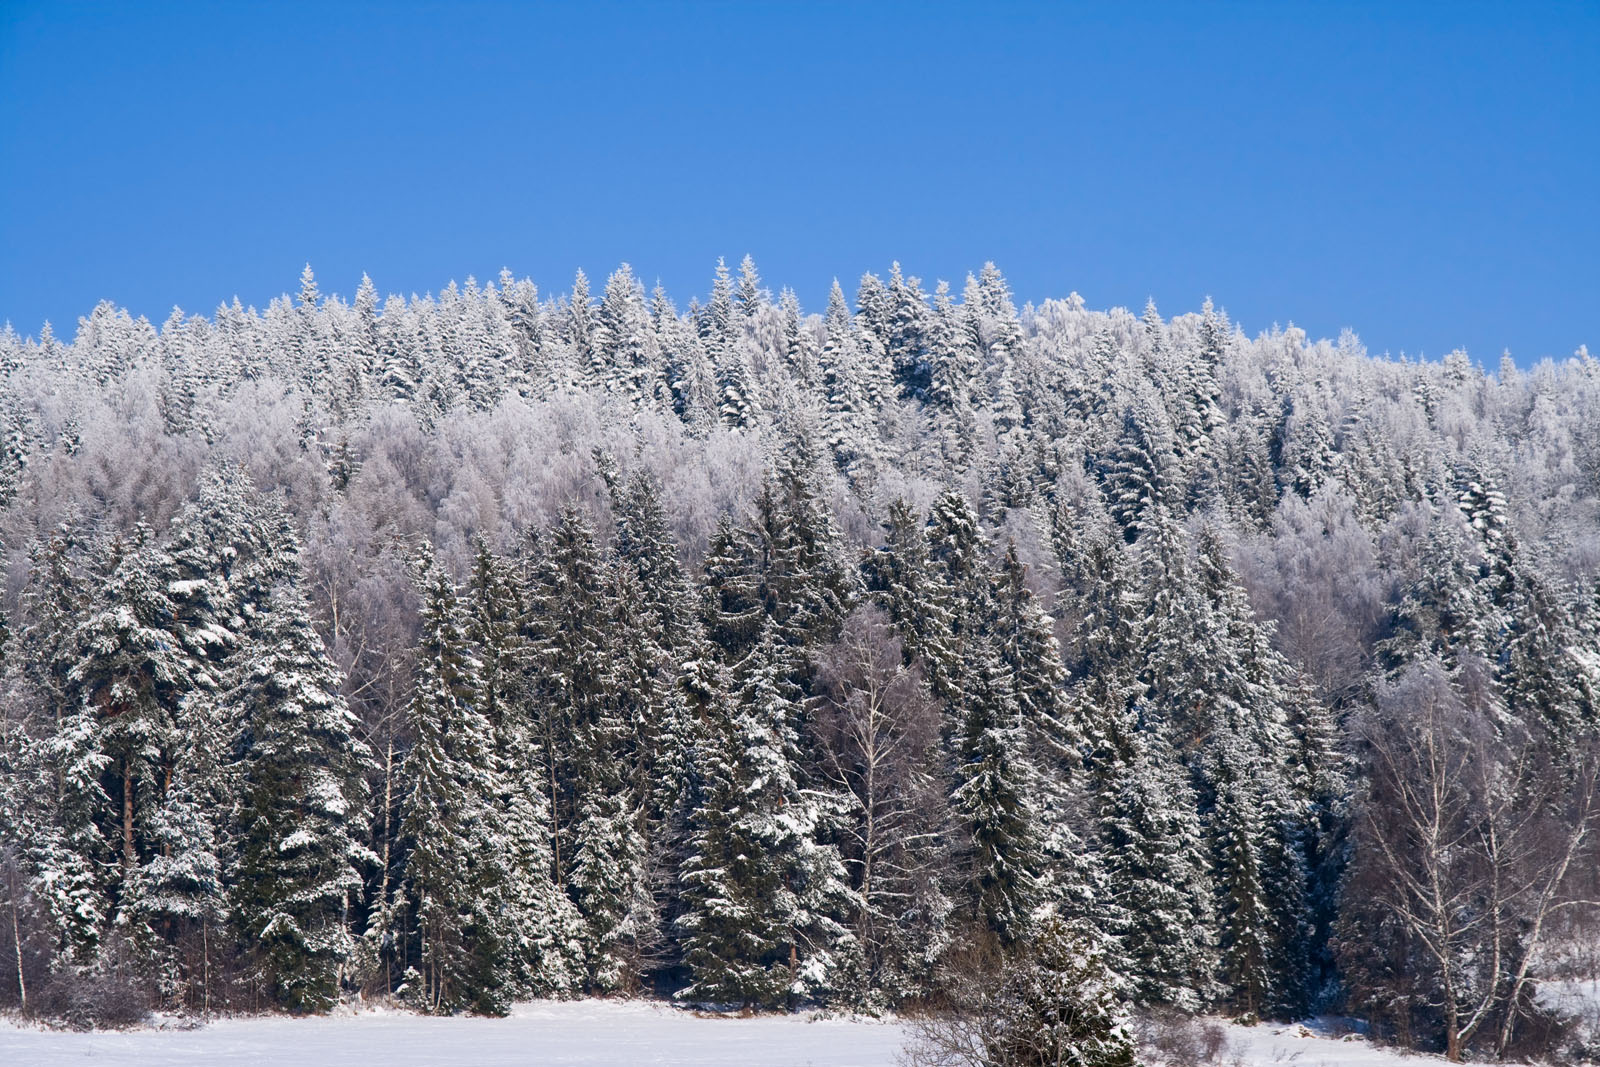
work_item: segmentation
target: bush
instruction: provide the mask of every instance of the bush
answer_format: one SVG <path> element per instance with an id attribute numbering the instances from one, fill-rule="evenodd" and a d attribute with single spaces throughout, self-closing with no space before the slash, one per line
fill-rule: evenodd
<path id="1" fill-rule="evenodd" d="M 125 940 L 116 939 L 105 946 L 97 963 L 89 967 L 58 966 L 49 976 L 36 997 L 30 993 L 30 1013 L 44 1020 L 79 1030 L 127 1028 L 143 1021 L 154 1006 L 148 977 L 135 966 L 132 947 Z"/>
<path id="2" fill-rule="evenodd" d="M 128 1028 L 142 1022 L 151 1010 L 150 1000 L 134 977 L 117 970 L 91 973 L 65 971 L 52 975 L 38 997 L 34 1012 L 40 1017 L 79 1030 Z"/>
<path id="3" fill-rule="evenodd" d="M 1140 1062 L 1147 1067 L 1201 1067 L 1206 1064 L 1224 1062 L 1231 1049 L 1223 1026 L 1214 1021 L 1197 1019 L 1177 1013 L 1161 1013 L 1142 1016 L 1134 1027 L 1141 1053 Z"/>
<path id="4" fill-rule="evenodd" d="M 973 982 L 960 996 L 961 1006 L 956 1012 L 913 1023 L 911 1040 L 902 1059 L 910 1067 L 1133 1067 L 1135 1047 L 1119 992 L 1120 983 L 1106 965 L 1099 941 L 1090 931 L 1051 920 L 1040 929 L 1028 949 L 1004 964 L 997 983 Z"/>

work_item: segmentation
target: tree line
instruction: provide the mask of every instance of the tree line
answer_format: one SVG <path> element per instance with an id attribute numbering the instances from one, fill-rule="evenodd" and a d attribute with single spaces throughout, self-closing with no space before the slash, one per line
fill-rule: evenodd
<path id="1" fill-rule="evenodd" d="M 1568 1023 L 1536 999 L 1539 983 L 1572 974 L 1593 931 L 1594 836 L 1600 370 L 1589 356 L 1488 375 L 1458 352 L 1437 363 L 1370 357 L 1352 335 L 1314 344 L 1292 327 L 1248 338 L 1208 302 L 1197 315 L 1088 311 L 1078 297 L 1017 309 L 993 266 L 968 279 L 960 300 L 894 271 L 808 317 L 790 292 L 771 297 L 748 259 L 683 312 L 621 267 L 593 300 L 584 276 L 554 301 L 509 274 L 424 297 L 323 297 L 308 267 L 298 298 L 151 325 L 103 303 L 69 341 L 0 333 L 0 541 L 6 566 L 0 735 L 0 947 L 14 972 L 0 999 L 32 1012 L 106 1020 L 121 1008 L 326 1011 L 344 994 L 395 995 L 425 1011 L 501 1013 L 517 997 L 647 992 L 710 1005 L 883 1009 L 955 1003 L 981 974 L 1022 989 L 1017 960 L 1095 960 L 1094 997 L 1144 1009 L 1286 1018 L 1338 1007 L 1411 1047 L 1508 1055 L 1569 1040 Z"/>

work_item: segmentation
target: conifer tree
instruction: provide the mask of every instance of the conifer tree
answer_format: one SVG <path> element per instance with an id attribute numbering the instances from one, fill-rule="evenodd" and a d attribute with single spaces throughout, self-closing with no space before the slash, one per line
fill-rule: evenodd
<path id="1" fill-rule="evenodd" d="M 341 694 L 341 680 L 311 622 L 305 596 L 294 583 L 284 582 L 257 605 L 228 673 L 231 683 L 221 698 L 239 724 L 231 775 L 236 783 L 234 859 L 228 877 L 235 917 L 244 943 L 250 945 L 270 995 L 293 1011 L 327 1011 L 337 1000 L 340 978 L 356 947 L 349 926 L 349 904 L 362 887 L 361 869 L 377 859 L 359 840 L 354 814 L 366 797 L 362 772 L 371 755 L 354 736 L 355 722 Z"/>
<path id="2" fill-rule="evenodd" d="M 1171 501 L 1174 458 L 1159 414 L 1152 405 L 1144 404 L 1137 408 L 1130 407 L 1123 415 L 1121 430 L 1102 466 L 1108 510 L 1123 531 L 1125 539 L 1131 545 L 1143 534 L 1153 512 Z"/>
<path id="3" fill-rule="evenodd" d="M 575 907 L 555 880 L 550 838 L 551 822 L 542 751 L 535 734 L 529 687 L 532 650 L 524 629 L 524 611 L 512 568 L 479 540 L 468 594 L 471 603 L 466 638 L 480 661 L 481 707 L 490 731 L 493 792 L 487 799 L 492 825 L 498 827 L 497 883 L 492 888 L 493 906 L 500 918 L 509 989 L 522 996 L 562 995 L 578 990 L 582 979 L 582 922 Z"/>
<path id="4" fill-rule="evenodd" d="M 1136 1004 L 1193 1011 L 1205 1006 L 1214 996 L 1215 941 L 1212 891 L 1205 845 L 1191 787 L 1169 744 L 1157 732 L 1137 730 L 1127 721 L 1115 750 L 1130 753 L 1126 760 L 1102 769 L 1097 778 L 1096 814 L 1110 925 L 1117 942 L 1120 967 L 1129 980 Z"/>
<path id="5" fill-rule="evenodd" d="M 572 837 L 598 752 L 606 709 L 610 651 L 607 640 L 615 609 L 609 600 L 605 566 L 588 521 L 575 506 L 564 507 L 545 538 L 535 563 L 527 617 L 533 666 L 533 726 L 545 765 L 544 788 L 548 798 L 555 877 L 566 885 L 576 847 Z"/>
<path id="6" fill-rule="evenodd" d="M 935 694 L 947 698 L 954 693 L 960 665 L 954 642 L 954 592 L 931 565 L 925 525 L 902 499 L 889 505 L 885 541 L 863 564 L 868 588 L 894 622 L 908 661 L 920 663 Z"/>
<path id="7" fill-rule="evenodd" d="M 887 296 L 885 342 L 896 384 L 903 396 L 920 400 L 926 397 L 932 384 L 932 368 L 929 355 L 929 309 L 918 279 L 904 279 L 898 261 L 892 266 Z"/>
<path id="8" fill-rule="evenodd" d="M 499 853 L 487 800 L 494 794 L 489 727 L 480 710 L 480 666 L 466 638 L 466 623 L 452 579 L 426 556 L 419 575 L 424 600 L 415 689 L 408 716 L 413 741 L 403 771 L 410 788 L 403 807 L 401 834 L 409 845 L 405 866 L 404 888 L 415 925 L 418 970 L 408 972 L 405 993 L 424 1010 L 444 1013 L 464 1009 L 490 1014 L 504 1013 L 507 972 L 502 930 L 492 906 L 500 872 L 496 869 Z"/>
<path id="9" fill-rule="evenodd" d="M 953 813 L 965 835 L 966 885 L 977 923 L 1007 946 L 1022 937 L 1028 928 L 1028 915 L 1036 899 L 1039 862 L 1036 817 L 1028 792 L 1030 777 L 1023 749 L 1016 698 L 1010 675 L 989 637 L 977 637 L 969 642 L 964 659 L 962 691 L 952 710 L 959 716 L 953 741 L 954 781 L 950 799 Z"/>
<path id="10" fill-rule="evenodd" d="M 746 319 L 754 318 L 763 304 L 759 275 L 753 260 L 747 253 L 741 260 L 739 267 L 739 278 L 734 301 L 741 316 Z"/>
<path id="11" fill-rule="evenodd" d="M 796 706 L 783 695 L 782 658 L 770 624 L 745 664 L 737 703 L 722 703 L 706 728 L 694 762 L 697 801 L 689 820 L 689 849 L 681 875 L 684 910 L 678 921 L 692 983 L 678 995 L 686 999 L 764 1007 L 788 1006 L 797 1000 L 826 998 L 860 964 L 854 937 L 844 922 L 854 903 L 837 850 L 814 841 L 817 806 L 802 794 L 794 772 Z"/>
<path id="12" fill-rule="evenodd" d="M 1500 687 L 1508 713 L 1547 736 L 1557 750 L 1569 748 L 1572 738 L 1593 728 L 1596 718 L 1591 692 L 1583 683 L 1584 674 L 1571 652 L 1580 642 L 1569 611 L 1546 580 L 1529 568 L 1521 567 L 1515 572 L 1506 617 L 1509 624 L 1497 662 Z"/>
<path id="13" fill-rule="evenodd" d="M 567 306 L 563 333 L 571 349 L 573 359 L 579 368 L 587 368 L 593 366 L 594 352 L 594 310 L 591 300 L 588 280 L 581 268 L 576 274 L 570 299 Z"/>
<path id="14" fill-rule="evenodd" d="M 653 337 L 642 289 L 625 263 L 608 280 L 592 331 L 590 375 L 600 386 L 639 405 L 650 399 L 653 393 L 654 362 L 651 344 Z"/>
<path id="15" fill-rule="evenodd" d="M 160 807 L 180 745 L 179 707 L 204 685 L 196 662 L 175 630 L 176 608 L 162 580 L 170 559 L 153 542 L 153 532 L 141 525 L 129 541 L 113 540 L 97 565 L 105 583 L 78 622 L 71 639 L 74 661 L 69 674 L 71 701 L 85 718 L 89 751 L 102 768 L 100 790 L 113 801 L 109 809 L 99 808 L 97 819 L 119 856 L 119 913 L 132 902 L 127 891 L 140 865 L 159 852 L 148 821 Z"/>

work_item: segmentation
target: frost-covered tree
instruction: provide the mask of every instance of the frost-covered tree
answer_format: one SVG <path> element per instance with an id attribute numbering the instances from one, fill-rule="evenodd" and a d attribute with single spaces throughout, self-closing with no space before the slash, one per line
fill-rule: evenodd
<path id="1" fill-rule="evenodd" d="M 678 920 L 691 982 L 678 996 L 697 1001 L 772 1008 L 825 997 L 850 984 L 851 971 L 858 966 L 858 945 L 846 922 L 855 907 L 837 849 L 815 842 L 818 805 L 802 792 L 794 771 L 796 706 L 783 696 L 782 661 L 772 627 L 767 626 L 750 658 L 737 696 L 714 707 L 693 758 L 695 801 L 689 820 L 689 848 L 681 871 L 683 911 Z"/>
<path id="2" fill-rule="evenodd" d="M 65 332 L 0 330 L 0 883 L 2 953 L 17 945 L 31 1006 L 130 981 L 165 1008 L 325 1007 L 339 989 L 408 996 L 435 1010 L 498 1010 L 514 997 L 651 988 L 774 1005 L 813 1000 L 876 1009 L 955 996 L 967 972 L 1003 974 L 1051 910 L 1094 938 L 1138 1002 L 1290 1016 L 1310 1010 L 1356 1011 L 1402 1044 L 1447 1048 L 1445 970 L 1456 988 L 1458 1053 L 1502 1055 L 1543 1030 L 1532 988 L 1554 974 L 1538 907 L 1492 886 L 1550 886 L 1562 935 L 1580 927 L 1581 877 L 1598 859 L 1581 813 L 1600 673 L 1595 524 L 1600 511 L 1600 371 L 1591 355 L 1485 372 L 1464 352 L 1437 362 L 1369 356 L 1353 334 L 1317 341 L 1292 326 L 1249 335 L 1210 302 L 1190 314 L 1091 310 L 1075 294 L 1018 308 L 998 268 L 927 286 L 896 265 L 809 309 L 787 288 L 772 302 L 748 258 L 680 312 L 660 286 L 646 299 L 631 268 L 547 294 L 511 273 L 384 300 L 368 278 L 347 298 L 310 273 L 268 305 L 145 321 L 104 303 Z M 1489 984 L 1494 944 L 1405 926 L 1385 849 L 1412 856 L 1421 830 L 1368 809 L 1419 779 L 1413 711 L 1450 706 L 1454 733 L 1495 767 L 1549 768 L 1499 780 L 1471 764 L 1461 826 L 1535 829 L 1518 861 L 1463 846 L 1439 869 L 1468 887 L 1460 914 L 1500 917 L 1502 974 Z M 424 541 L 438 561 L 419 609 L 407 556 Z"/>
<path id="3" fill-rule="evenodd" d="M 1133 730 L 1130 722 L 1128 734 L 1115 747 L 1130 754 L 1117 764 L 1102 771 L 1097 787 L 1096 812 L 1101 861 L 1105 871 L 1108 927 L 1115 940 L 1119 967 L 1129 980 L 1134 998 L 1139 1004 L 1193 1010 L 1205 1005 L 1215 994 L 1212 976 L 1216 958 L 1213 892 L 1204 839 L 1192 791 L 1174 752 L 1159 732 Z"/>
<path id="4" fill-rule="evenodd" d="M 234 917 L 259 963 L 262 983 L 273 997 L 294 1011 L 326 1011 L 336 1000 L 343 971 L 354 953 L 350 908 L 362 888 L 362 872 L 375 858 L 360 840 L 358 814 L 365 799 L 364 767 L 371 755 L 354 736 L 355 722 L 340 692 L 342 680 L 313 627 L 304 595 L 295 584 L 285 582 L 255 606 L 227 676 L 230 683 L 220 698 L 237 727 L 230 775 L 236 796 L 228 883 Z"/>
<path id="5" fill-rule="evenodd" d="M 421 639 L 417 652 L 417 681 L 408 716 L 413 741 L 402 772 L 409 786 L 399 833 L 408 844 L 404 886 L 416 937 L 416 967 L 407 974 L 407 993 L 421 1008 L 438 1013 L 466 1009 L 495 1015 L 504 1011 L 508 969 L 500 914 L 494 906 L 502 859 L 490 802 L 496 792 L 490 728 L 481 711 L 480 663 L 466 637 L 466 619 L 453 581 L 435 562 L 425 558 L 418 577 L 423 598 Z"/>

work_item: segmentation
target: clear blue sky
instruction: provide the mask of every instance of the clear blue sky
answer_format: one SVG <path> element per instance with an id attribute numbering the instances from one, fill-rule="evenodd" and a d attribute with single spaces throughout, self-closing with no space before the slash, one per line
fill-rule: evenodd
<path id="1" fill-rule="evenodd" d="M 1165 315 L 1196 308 L 1209 293 L 1251 332 L 1291 320 L 1319 337 L 1351 326 L 1373 350 L 1438 356 L 1459 345 L 1492 366 L 1508 346 L 1521 362 L 1600 344 L 1600 3 L 1160 5 L 845 4 L 55 4 L 0 0 L 0 316 L 30 334 L 48 317 L 63 335 L 103 297 L 160 322 L 175 304 L 205 314 L 235 295 L 258 306 L 291 289 L 309 259 L 325 291 L 351 293 L 365 270 L 383 292 L 420 292 L 506 267 L 562 290 L 580 265 L 598 281 L 624 259 L 680 302 L 707 289 L 715 257 L 753 254 L 769 285 L 793 285 L 809 309 L 820 311 L 828 283 L 901 261 L 909 274 L 959 281 L 989 258 L 1004 269 L 1020 301 L 1080 292 L 1091 307 L 1139 306 L 1152 295 Z"/>

